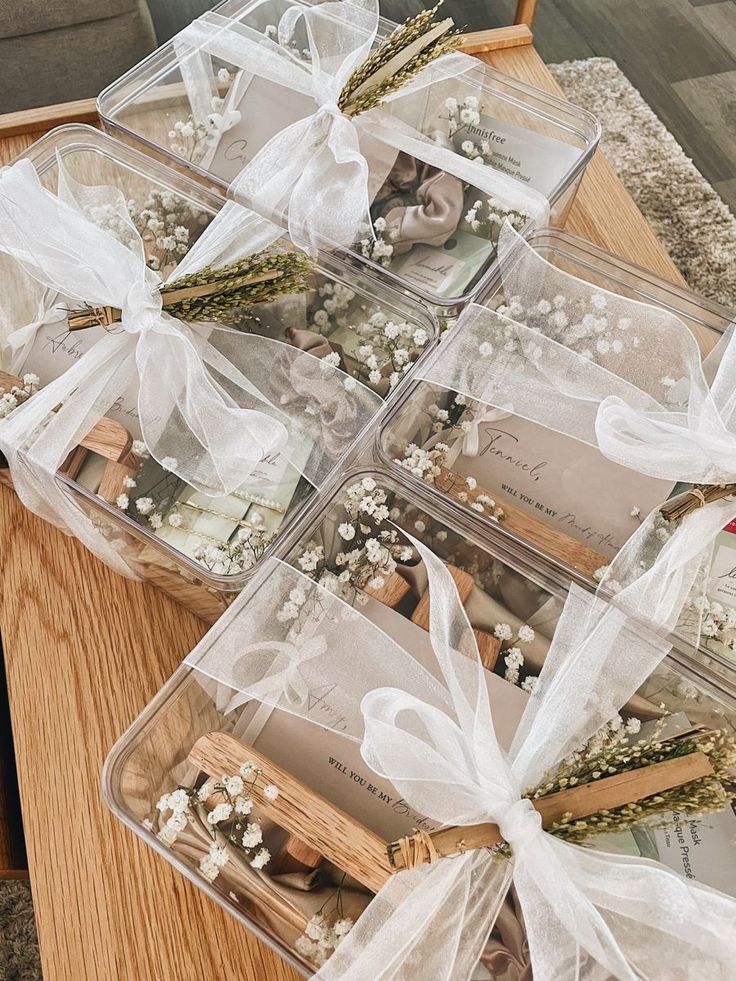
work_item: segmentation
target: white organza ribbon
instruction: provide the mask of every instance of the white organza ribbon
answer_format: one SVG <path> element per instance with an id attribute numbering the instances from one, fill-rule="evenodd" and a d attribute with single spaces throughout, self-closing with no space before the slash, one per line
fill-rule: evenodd
<path id="1" fill-rule="evenodd" d="M 330 406 L 333 417 L 340 415 L 344 448 L 358 435 L 381 405 L 379 397 L 356 381 L 347 392 L 344 373 L 284 343 L 207 324 L 192 326 L 162 311 L 161 278 L 146 266 L 143 243 L 129 217 L 123 196 L 115 187 L 83 187 L 66 176 L 59 159 L 59 195 L 43 187 L 30 161 L 20 161 L 0 174 L 0 248 L 54 297 L 54 308 L 41 310 L 35 322 L 14 332 L 7 341 L 10 352 L 28 352 L 34 332 L 64 305 L 110 306 L 122 310 L 121 322 L 112 326 L 78 361 L 17 409 L 0 426 L 0 446 L 9 463 L 17 493 L 28 508 L 77 537 L 119 572 L 136 574 L 58 482 L 57 471 L 69 453 L 130 386 L 137 383 L 139 420 L 143 438 L 151 454 L 168 470 L 202 492 L 215 497 L 233 492 L 251 475 L 265 455 L 279 451 L 298 460 L 298 445 L 308 438 L 314 447 L 307 464 L 298 468 L 317 487 L 334 464 L 318 410 L 311 416 L 286 404 L 278 383 L 293 372 L 313 378 L 322 405 Z M 230 202 L 208 227 L 170 279 L 211 264 L 222 265 L 268 246 L 280 237 L 279 229 L 262 220 L 248 227 L 242 208 Z M 115 232 L 88 217 L 100 204 L 115 221 Z"/>
<path id="2" fill-rule="evenodd" d="M 623 612 L 580 590 L 570 591 L 546 661 L 507 754 L 500 748 L 493 726 L 494 706 L 469 622 L 447 568 L 429 549 L 408 536 L 426 565 L 430 592 L 430 638 L 436 662 L 424 666 L 368 620 L 329 591 L 273 560 L 257 584 L 239 597 L 216 628 L 186 660 L 194 670 L 246 694 L 257 692 L 272 706 L 334 729 L 337 736 L 360 742 L 362 757 L 375 773 L 388 780 L 413 809 L 438 825 L 453 826 L 495 821 L 514 852 L 511 863 L 496 860 L 486 851 L 472 851 L 392 876 L 318 975 L 321 981 L 469 981 L 510 882 L 514 882 L 529 942 L 532 972 L 536 981 L 644 981 L 731 977 L 736 948 L 736 903 L 732 898 L 682 877 L 653 861 L 604 854 L 568 844 L 543 831 L 537 814 L 521 793 L 536 786 L 571 752 L 581 747 L 635 692 L 669 651 L 667 642 L 635 625 Z M 329 690 L 336 720 L 310 717 L 309 705 L 272 695 L 269 679 L 281 676 L 283 656 L 277 644 L 264 643 L 248 660 L 238 656 L 249 639 L 277 640 L 275 612 L 296 585 L 312 598 L 311 614 L 325 640 L 324 654 L 310 656 L 300 671 L 306 688 Z M 289 639 L 298 646 L 299 631 L 292 628 Z"/>
<path id="3" fill-rule="evenodd" d="M 22 369 L 38 332 L 42 328 L 53 324 L 66 322 L 67 314 L 60 304 L 58 296 L 52 291 L 46 290 L 40 300 L 35 317 L 27 324 L 21 327 L 17 327 L 9 333 L 2 348 L 0 363 L 6 371 L 17 376 Z"/>
<path id="4" fill-rule="evenodd" d="M 736 349 L 732 327 L 703 362 L 693 332 L 673 313 L 594 286 L 549 263 L 507 225 L 499 243 L 505 305 L 498 310 L 472 304 L 464 311 L 439 352 L 426 362 L 420 377 L 488 406 L 513 407 L 514 414 L 598 448 L 608 459 L 646 475 L 664 480 L 705 483 L 736 482 Z M 603 586 L 619 591 L 616 601 L 632 615 L 652 620 L 664 629 L 671 629 L 694 585 L 703 584 L 715 536 L 736 514 L 734 502 L 725 500 L 709 505 L 683 522 L 687 533 L 671 537 L 657 510 L 646 518 L 609 567 Z M 656 579 L 664 575 L 672 588 L 663 593 Z"/>
<path id="5" fill-rule="evenodd" d="M 384 158 L 386 145 L 447 172 L 529 216 L 532 224 L 543 225 L 550 212 L 545 196 L 504 173 L 465 158 L 416 129 L 413 122 L 423 117 L 429 89 L 442 81 L 478 71 L 477 60 L 461 54 L 444 55 L 431 64 L 397 92 L 386 96 L 385 105 L 397 105 L 397 114 L 379 108 L 353 117 L 341 112 L 336 102 L 351 73 L 368 57 L 377 35 L 379 17 L 378 0 L 329 0 L 321 5 L 288 7 L 278 23 L 278 43 L 239 20 L 212 12 L 202 15 L 173 39 L 195 120 L 205 123 L 215 87 L 209 56 L 314 99 L 317 112 L 284 128 L 267 142 L 234 180 L 228 193 L 276 221 L 287 223 L 291 239 L 302 247 L 316 250 L 324 241 L 348 247 L 371 230 L 369 184 L 371 157 Z M 305 24 L 308 49 L 306 61 L 287 46 L 300 20 Z"/>

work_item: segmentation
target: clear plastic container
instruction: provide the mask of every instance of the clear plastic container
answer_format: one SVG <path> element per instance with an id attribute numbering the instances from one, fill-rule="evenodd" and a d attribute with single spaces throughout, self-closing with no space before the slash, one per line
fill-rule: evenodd
<path id="1" fill-rule="evenodd" d="M 247 77 L 235 67 L 175 38 L 106 89 L 97 100 L 104 127 L 127 141 L 139 144 L 179 169 L 189 170 L 207 185 L 225 192 L 245 161 L 279 129 L 314 112 L 311 100 L 276 85 Z M 586 166 L 596 148 L 600 133 L 599 123 L 588 112 L 477 61 L 476 67 L 459 78 L 434 83 L 425 100 L 391 102 L 391 112 L 416 129 L 440 139 L 462 156 L 484 152 L 494 165 L 544 194 L 551 203 L 551 224 L 563 225 Z M 384 265 L 355 245 L 348 253 L 352 259 L 399 288 L 420 296 L 441 318 L 450 317 L 491 283 L 495 269 L 495 226 L 484 239 L 462 220 L 442 246 L 416 245 Z M 416 187 L 402 176 L 408 165 L 423 169 L 414 159 L 386 158 L 385 149 L 371 158 L 372 219 L 385 216 L 397 201 L 415 201 Z M 217 8 L 218 13 L 263 34 L 277 24 L 285 9 L 309 5 L 309 0 L 287 5 L 283 0 L 228 0 Z M 237 111 L 241 117 L 231 128 L 208 138 L 200 98 L 191 96 L 196 76 L 206 71 L 220 118 Z M 457 100 L 459 113 L 466 98 L 476 99 L 481 120 L 470 131 L 462 121 L 451 135 L 446 100 Z M 302 24 L 286 43 L 298 51 L 307 45 Z M 463 218 L 479 195 L 466 185 L 462 213 Z M 183 138 L 175 126 L 188 123 L 205 127 Z M 379 37 L 387 36 L 395 25 L 381 18 Z M 259 200 L 242 199 L 247 206 L 261 211 Z M 265 214 L 278 223 L 285 223 L 284 214 Z M 476 149 L 462 151 L 469 141 Z"/>
<path id="2" fill-rule="evenodd" d="M 510 541 L 523 542 L 533 555 L 555 563 L 569 577 L 593 589 L 596 570 L 609 563 L 622 543 L 635 531 L 641 517 L 683 486 L 647 478 L 607 461 L 597 450 L 508 413 L 491 413 L 485 428 L 487 445 L 467 449 L 462 434 L 451 436 L 449 460 L 432 488 L 453 506 L 466 510 L 473 505 L 475 519 L 493 526 Z M 531 236 L 530 244 L 550 264 L 594 286 L 661 308 L 679 317 L 692 331 L 704 356 L 710 351 L 733 320 L 733 312 L 686 289 L 666 281 L 565 231 L 543 230 Z M 413 447 L 430 447 L 444 436 L 433 432 L 437 409 L 453 412 L 455 394 L 437 384 L 416 379 L 382 417 L 377 443 L 377 460 L 394 468 L 410 486 L 423 486 L 424 478 L 411 473 L 410 460 Z M 705 648 L 728 674 L 736 665 L 734 651 L 705 638 Z M 482 300 L 492 307 L 503 301 L 503 287 L 497 284 Z M 477 502 L 486 494 L 496 506 Z M 505 512 L 499 523 L 496 517 L 498 506 Z"/>
<path id="3" fill-rule="evenodd" d="M 97 453 L 89 452 L 80 467 L 78 459 L 59 476 L 143 578 L 150 580 L 204 619 L 213 622 L 243 585 L 258 562 L 304 507 L 315 490 L 291 463 L 275 461 L 232 498 L 203 498 L 149 457 L 129 458 L 125 476 L 137 481 L 134 488 L 121 483 L 123 474 Z M 327 253 L 315 262 L 308 293 L 290 295 L 240 311 L 236 330 L 262 334 L 304 348 L 319 356 L 337 351 L 343 367 L 375 390 L 384 400 L 401 389 L 412 365 L 437 342 L 438 326 L 422 306 Z M 60 160 L 68 176 L 84 185 L 109 185 L 121 190 L 142 233 L 149 258 L 166 268 L 176 264 L 179 255 L 163 254 L 142 212 L 160 214 L 167 224 L 165 235 L 174 233 L 169 224 L 184 226 L 188 234 L 186 250 L 222 207 L 223 199 L 161 164 L 88 126 L 65 126 L 43 137 L 21 156 L 32 162 L 45 186 L 55 193 Z M 70 333 L 64 321 L 42 327 L 20 373 L 38 373 L 43 385 L 59 374 L 92 345 L 103 328 L 96 327 Z M 28 321 L 35 319 L 41 288 L 5 256 L 0 254 L 0 278 L 17 284 Z M 135 440 L 142 436 L 137 427 L 137 391 L 123 396 L 108 417 Z M 370 342 L 377 361 L 375 382 L 359 349 Z M 386 319 L 402 327 L 399 341 L 386 339 L 381 329 Z M 352 450 L 350 441 L 332 454 L 337 468 Z M 264 221 L 243 209 L 244 227 Z M 237 535 L 245 528 L 253 529 L 250 540 L 238 544 Z M 403 344 L 408 354 L 395 364 L 395 347 Z M 136 506 L 139 498 L 152 498 L 156 509 Z M 116 503 L 122 493 L 128 498 L 126 507 Z M 210 544 L 221 551 L 206 553 Z M 61 298 L 61 306 L 75 307 Z"/>
<path id="4" fill-rule="evenodd" d="M 244 925 L 307 974 L 313 967 L 294 946 L 312 914 L 320 908 L 330 917 L 335 908 L 336 883 L 343 885 L 344 914 L 353 918 L 371 898 L 371 890 L 322 857 L 324 844 L 304 834 L 299 855 L 308 859 L 291 882 L 280 878 L 283 835 L 272 812 L 254 810 L 248 821 L 264 816 L 263 837 L 276 862 L 255 876 L 238 849 L 230 850 L 227 866 L 211 881 L 202 875 L 199 864 L 209 848 L 211 830 L 194 820 L 174 842 L 165 840 L 168 812 L 157 812 L 157 800 L 180 786 L 198 789 L 206 776 L 189 758 L 195 743 L 210 732 L 222 731 L 248 744 L 241 752 L 266 757 L 263 780 L 271 780 L 270 763 L 276 763 L 383 838 L 409 833 L 419 818 L 392 807 L 389 814 L 359 780 L 333 778 L 335 761 L 351 769 L 343 744 L 327 730 L 276 709 L 255 736 L 249 728 L 260 703 L 232 701 L 233 690 L 185 664 L 175 674 L 110 752 L 103 771 L 103 796 L 115 815 Z M 355 521 L 344 508 L 354 485 L 365 480 L 372 496 L 383 490 L 394 527 L 410 531 L 455 568 L 455 581 L 494 685 L 501 685 L 509 718 L 501 724 L 495 714 L 500 742 L 507 744 L 527 696 L 522 683 L 539 670 L 565 598 L 564 577 L 549 566 L 533 561 L 497 530 L 446 506 L 439 496 L 426 489 L 404 486 L 395 473 L 379 468 L 355 468 L 318 498 L 284 541 L 281 554 L 295 569 L 303 565 L 304 553 L 324 549 L 312 574 L 322 580 L 345 570 L 338 553 L 350 547 L 336 530 L 342 523 Z M 736 690 L 724 688 L 706 666 L 675 649 L 621 713 L 642 720 L 644 726 L 656 726 L 665 705 L 680 727 L 698 724 L 733 732 L 736 724 Z M 399 643 L 415 652 L 426 640 L 425 578 L 415 555 L 398 563 L 396 572 L 383 587 L 367 586 L 368 598 L 355 584 L 370 582 L 370 563 L 361 559 L 351 571 L 351 582 L 340 586 L 342 597 Z M 712 885 L 734 889 L 736 855 L 734 814 L 724 811 L 697 825 L 710 837 L 709 854 L 720 857 L 706 873 Z M 230 610 L 204 640 L 196 655 L 205 658 L 212 642 L 231 632 L 233 658 L 241 658 L 249 642 L 256 642 L 251 605 L 274 571 L 262 567 L 234 624 Z M 659 833 L 637 829 L 622 836 L 607 836 L 601 846 L 607 851 L 620 849 L 670 861 Z M 526 656 L 515 683 L 506 680 L 505 650 L 518 643 Z M 333 706 L 331 690 L 309 690 L 310 714 Z M 500 622 L 510 625 L 513 637 L 494 648 L 487 641 Z M 518 641 L 521 625 L 532 625 L 535 638 Z M 345 656 L 370 658 L 370 654 L 346 646 Z M 366 766 L 357 762 L 354 772 L 365 777 Z M 373 517 L 358 519 L 379 527 Z"/>

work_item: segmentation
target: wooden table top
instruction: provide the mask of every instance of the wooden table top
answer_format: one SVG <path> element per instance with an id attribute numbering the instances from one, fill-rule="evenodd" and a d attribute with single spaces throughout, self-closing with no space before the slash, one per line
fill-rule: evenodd
<path id="1" fill-rule="evenodd" d="M 108 812 L 100 798 L 100 770 L 111 745 L 158 690 L 205 631 L 202 624 L 153 588 L 119 578 L 76 543 L 25 511 L 11 492 L 0 486 L 0 541 L 2 545 L 2 587 L 0 613 L 21 797 L 45 981 L 181 981 L 295 979 L 297 974 L 118 822 Z M 605 159 L 599 153 L 588 168 L 567 226 L 570 230 L 673 281 L 683 281 Z M 496 67 L 558 94 L 559 90 L 532 47 L 526 46 L 494 52 L 488 59 Z M 13 135 L 0 141 L 0 165 L 8 162 L 38 136 Z"/>

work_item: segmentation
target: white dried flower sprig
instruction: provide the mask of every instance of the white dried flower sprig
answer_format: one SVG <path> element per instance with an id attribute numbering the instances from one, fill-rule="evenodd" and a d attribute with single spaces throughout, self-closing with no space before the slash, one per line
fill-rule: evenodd
<path id="1" fill-rule="evenodd" d="M 271 857 L 267 848 L 262 847 L 263 837 L 259 820 L 247 821 L 254 807 L 252 790 L 262 777 L 262 770 L 254 763 L 250 761 L 242 765 L 237 775 L 223 776 L 219 781 L 210 778 L 198 788 L 180 786 L 172 792 L 162 796 L 157 803 L 157 810 L 162 814 L 157 838 L 170 847 L 174 845 L 180 833 L 196 821 L 195 810 L 204 808 L 213 797 L 220 798 L 206 814 L 206 825 L 210 830 L 213 839 L 208 853 L 200 860 L 199 871 L 207 881 L 213 882 L 231 857 L 226 845 L 230 845 L 239 853 L 243 854 L 253 868 L 263 869 Z M 280 791 L 274 784 L 266 784 L 260 791 L 268 800 L 276 800 Z"/>
<path id="2" fill-rule="evenodd" d="M 275 532 L 269 532 L 262 528 L 243 527 L 239 529 L 234 538 L 227 543 L 219 544 L 212 543 L 199 546 L 195 551 L 194 558 L 214 574 L 228 576 L 239 574 L 253 567 L 262 556 L 275 537 Z"/>
<path id="3" fill-rule="evenodd" d="M 501 230 L 505 222 L 509 222 L 514 229 L 520 231 L 529 223 L 531 216 L 527 213 L 506 205 L 500 199 L 493 197 L 489 197 L 476 200 L 465 216 L 465 220 L 473 233 L 496 243 Z M 472 143 L 467 142 L 463 144 L 463 150 L 473 159 L 473 153 L 468 151 L 473 147 Z"/>
<path id="4" fill-rule="evenodd" d="M 515 633 L 509 623 L 499 622 L 494 627 L 493 634 L 501 643 L 501 653 L 504 657 L 505 670 L 504 675 L 505 680 L 511 684 L 518 685 L 524 690 L 531 693 L 537 680 L 536 676 L 527 675 L 520 681 L 521 670 L 524 665 L 524 654 L 521 647 L 532 643 L 535 638 L 535 631 L 528 625 L 522 624 Z"/>
<path id="5" fill-rule="evenodd" d="M 389 385 L 393 389 L 411 368 L 429 341 L 429 334 L 425 329 L 403 320 L 395 320 L 380 311 L 373 314 L 366 320 L 353 328 L 362 341 L 357 350 L 357 357 L 360 367 L 355 374 L 359 379 L 372 385 L 378 384 L 383 380 L 385 371 L 389 370 Z"/>
<path id="6" fill-rule="evenodd" d="M 345 875 L 344 876 L 334 895 L 329 897 L 307 923 L 304 933 L 296 941 L 294 946 L 296 951 L 313 965 L 320 967 L 327 961 L 354 926 L 354 921 L 345 915 L 342 899 L 342 891 Z"/>
<path id="7" fill-rule="evenodd" d="M 281 623 L 291 623 L 298 619 L 307 601 L 307 593 L 303 587 L 299 586 L 291 590 L 287 599 L 282 606 L 276 613 L 276 620 Z"/>
<path id="8" fill-rule="evenodd" d="M 425 482 L 435 485 L 440 476 L 447 476 L 449 445 L 443 441 L 432 443 L 428 449 L 411 442 L 404 449 L 403 457 L 395 458 L 394 462 Z M 478 406 L 460 393 L 455 393 L 448 408 L 442 408 L 436 404 L 430 404 L 426 411 L 432 420 L 431 431 L 433 441 L 439 433 L 449 438 L 453 435 L 467 434 L 471 428 Z M 478 486 L 477 479 L 471 475 L 464 478 L 454 474 L 460 486 L 442 487 L 445 492 L 452 492 L 453 499 L 474 511 L 498 522 L 504 517 L 504 511 L 491 496 L 483 492 L 477 494 Z"/>
<path id="9" fill-rule="evenodd" d="M 413 548 L 400 542 L 397 530 L 381 527 L 390 517 L 386 492 L 378 487 L 373 477 L 366 477 L 347 488 L 344 508 L 347 520 L 338 523 L 337 532 L 347 549 L 327 558 L 324 546 L 312 541 L 306 543 L 296 560 L 297 566 L 312 578 L 344 599 L 355 600 L 363 606 L 368 597 L 361 591 L 366 588 L 379 589 L 384 585 L 385 579 L 395 571 L 397 561 L 409 561 L 413 555 Z"/>
<path id="10" fill-rule="evenodd" d="M 720 644 L 727 652 L 736 653 L 736 610 L 725 606 L 718 601 L 714 601 L 705 595 L 696 595 L 689 600 L 681 616 L 678 626 L 685 627 L 699 625 L 701 638 L 705 647 L 719 651 L 715 644 Z"/>
<path id="11" fill-rule="evenodd" d="M 225 97 L 231 85 L 234 77 L 227 68 L 221 67 L 217 74 L 218 90 L 219 94 L 210 100 L 210 112 L 204 122 L 196 122 L 191 113 L 185 119 L 174 121 L 168 135 L 172 152 L 194 163 L 201 161 L 207 150 L 215 144 L 223 130 L 225 121 L 222 112 L 225 105 Z"/>
<path id="12" fill-rule="evenodd" d="M 389 384 L 392 389 L 410 369 L 429 341 L 429 333 L 423 328 L 405 321 L 392 318 L 380 309 L 366 310 L 365 304 L 355 305 L 356 295 L 353 290 L 338 281 L 322 283 L 315 292 L 315 310 L 311 313 L 309 328 L 329 338 L 337 328 L 348 328 L 363 342 L 358 346 L 356 357 L 358 368 L 352 372 L 353 376 L 369 386 L 379 385 L 388 373 Z M 337 366 L 339 365 L 339 355 L 335 352 L 324 359 Z"/>
<path id="13" fill-rule="evenodd" d="M 353 289 L 338 281 L 326 281 L 319 286 L 316 291 L 310 327 L 318 333 L 327 336 L 337 328 L 349 325 L 353 301 L 357 298 Z"/>
<path id="14" fill-rule="evenodd" d="M 40 389 L 40 379 L 38 375 L 31 373 L 25 373 L 22 378 L 22 382 L 21 386 L 12 386 L 8 391 L 0 387 L 0 419 L 7 418 L 17 407 L 25 402 Z"/>
<path id="15" fill-rule="evenodd" d="M 413 443 L 407 444 L 402 458 L 396 458 L 394 462 L 428 484 L 434 484 L 436 479 L 441 473 L 447 462 L 447 455 L 450 447 L 445 443 L 437 442 L 430 450 L 424 449 Z"/>
<path id="16" fill-rule="evenodd" d="M 365 257 L 385 267 L 389 266 L 393 258 L 394 245 L 385 237 L 387 233 L 389 240 L 394 232 L 387 232 L 387 224 L 385 218 L 379 216 L 373 223 L 373 236 L 366 236 L 360 239 L 358 243 L 361 254 Z"/>
<path id="17" fill-rule="evenodd" d="M 480 116 L 482 109 L 478 98 L 474 96 L 469 96 L 460 102 L 454 97 L 447 98 L 444 104 L 445 114 L 440 114 L 440 118 L 446 120 L 448 124 L 448 136 L 451 140 L 456 134 L 469 126 L 478 126 L 480 122 Z"/>
<path id="18" fill-rule="evenodd" d="M 568 348 L 588 360 L 605 365 L 611 363 L 628 349 L 640 347 L 640 339 L 632 327 L 632 321 L 627 317 L 621 317 L 608 311 L 609 300 L 604 293 L 591 288 L 591 293 L 571 299 L 562 294 L 556 294 L 549 299 L 543 298 L 525 307 L 519 296 L 507 297 L 495 307 L 498 313 Z M 542 347 L 531 338 L 522 345 L 518 332 L 512 324 L 501 324 L 490 332 L 490 339 L 480 345 L 479 353 L 485 358 L 503 354 L 523 353 L 526 358 L 537 360 L 543 356 Z"/>
<path id="19" fill-rule="evenodd" d="M 167 270 L 179 262 L 188 251 L 198 233 L 209 222 L 209 216 L 194 204 L 169 190 L 151 190 L 140 207 L 135 201 L 128 201 L 128 211 L 138 233 L 143 240 L 149 267 L 158 271 Z"/>
<path id="20" fill-rule="evenodd" d="M 470 430 L 479 407 L 477 402 L 470 400 L 461 393 L 453 393 L 449 406 L 445 408 L 435 403 L 430 403 L 425 410 L 431 421 L 431 433 L 436 434 L 442 434 L 448 437 L 454 434 L 467 434 Z"/>

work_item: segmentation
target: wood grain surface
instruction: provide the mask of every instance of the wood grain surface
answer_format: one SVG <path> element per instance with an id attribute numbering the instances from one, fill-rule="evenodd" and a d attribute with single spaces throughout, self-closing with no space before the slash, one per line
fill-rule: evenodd
<path id="1" fill-rule="evenodd" d="M 203 625 L 154 589 L 118 578 L 75 543 L 27 513 L 9 490 L 0 487 L 0 546 L 3 555 L 0 612 L 21 796 L 45 981 L 211 981 L 222 978 L 252 981 L 295 979 L 295 973 L 113 818 L 101 802 L 99 787 L 100 766 L 115 739 L 144 707 L 204 631 Z M 587 172 L 567 227 L 675 281 L 681 278 L 604 159 L 598 156 Z M 555 92 L 554 84 L 532 47 L 527 46 L 494 53 L 492 61 L 500 68 Z M 9 161 L 35 138 L 16 135 L 0 141 L 0 164 Z"/>

